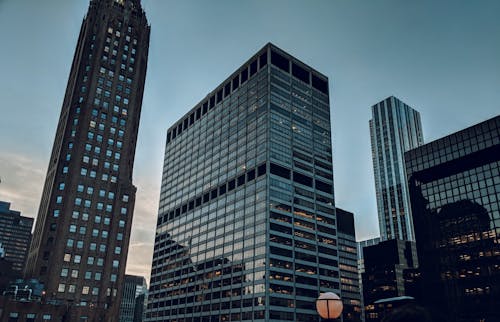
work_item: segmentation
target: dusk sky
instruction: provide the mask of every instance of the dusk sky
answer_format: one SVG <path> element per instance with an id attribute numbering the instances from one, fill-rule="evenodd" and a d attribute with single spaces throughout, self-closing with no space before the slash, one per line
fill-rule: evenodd
<path id="1" fill-rule="evenodd" d="M 421 113 L 425 142 L 430 141 L 500 114 L 500 1 L 339 1 L 335 0 L 295 1 L 276 0 L 242 1 L 192 1 L 142 0 L 152 29 L 148 68 L 134 170 L 134 184 L 138 187 L 127 273 L 149 276 L 156 222 L 166 130 L 265 44 L 271 42 L 329 77 L 333 148 L 336 206 L 355 213 L 357 239 L 361 240 L 379 235 L 368 122 L 371 116 L 371 106 L 390 95 L 394 95 Z M 11 208 L 31 217 L 36 216 L 63 98 L 81 23 L 88 7 L 89 0 L 0 0 L 0 200 L 11 202 Z"/>

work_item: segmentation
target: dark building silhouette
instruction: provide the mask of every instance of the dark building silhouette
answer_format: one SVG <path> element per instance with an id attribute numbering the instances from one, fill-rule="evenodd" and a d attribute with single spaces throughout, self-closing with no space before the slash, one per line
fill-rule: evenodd
<path id="1" fill-rule="evenodd" d="M 342 314 L 342 318 L 344 322 L 351 321 L 361 321 L 361 297 L 360 284 L 358 272 L 358 259 L 354 220 L 354 214 L 337 207 L 336 210 L 339 259 L 339 264 L 341 293 L 340 295 L 344 306 Z"/>
<path id="2" fill-rule="evenodd" d="M 308 321 L 319 321 L 314 302 L 322 291 L 340 292 L 333 182 L 329 94 L 328 78 L 271 44 L 267 44 L 211 92 L 167 131 L 166 147 L 146 321 Z"/>
<path id="3" fill-rule="evenodd" d="M 412 276 L 418 266 L 415 242 L 392 239 L 370 246 L 364 248 L 364 266 L 365 270 L 362 275 L 363 291 L 363 300 L 365 307 L 365 320 L 370 322 L 381 321 L 383 317 L 380 314 L 380 309 L 376 304 L 395 301 L 395 302 L 408 296 L 414 296 L 419 294 L 412 294 L 410 290 L 414 290 L 417 288 L 411 284 L 415 282 L 415 278 L 407 279 L 408 276 Z"/>
<path id="4" fill-rule="evenodd" d="M 0 201 L 0 244 L 3 249 L 3 259 L 12 263 L 12 269 L 20 273 L 23 271 L 25 264 L 31 239 L 31 232 L 34 219 L 29 217 L 21 216 L 21 213 L 10 209 L 10 203 L 2 201 Z"/>
<path id="5" fill-rule="evenodd" d="M 114 320 L 117 316 L 124 276 L 134 207 L 136 188 L 132 182 L 132 174 L 146 72 L 150 30 L 146 17 L 139 0 L 91 0 L 88 12 L 83 21 L 72 64 L 44 186 L 32 243 L 25 272 L 27 277 L 37 277 L 45 286 L 47 297 L 67 304 L 72 310 L 71 319 L 94 321 L 108 319 Z"/>
<path id="6" fill-rule="evenodd" d="M 407 152 L 405 156 L 408 177 L 423 289 L 430 290 L 422 300 L 422 304 L 430 310 L 435 320 L 455 322 L 484 321 L 500 321 L 500 242 L 500 116 L 493 118 Z"/>

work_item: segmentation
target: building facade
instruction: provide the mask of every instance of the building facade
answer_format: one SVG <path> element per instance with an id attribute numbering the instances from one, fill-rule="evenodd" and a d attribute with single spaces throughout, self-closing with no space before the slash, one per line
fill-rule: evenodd
<path id="1" fill-rule="evenodd" d="M 146 72 L 150 30 L 145 14 L 138 0 L 91 0 L 87 15 L 83 20 L 69 77 L 47 173 L 26 269 L 26 276 L 38 278 L 44 285 L 50 299 L 68 303 L 74 312 L 70 319 L 102 320 L 104 312 L 110 320 L 117 316 L 125 270 L 134 206 L 136 188 L 131 181 Z"/>
<path id="2" fill-rule="evenodd" d="M 0 201 L 0 245 L 3 249 L 3 259 L 12 263 L 12 269 L 20 273 L 23 271 L 25 264 L 31 239 L 31 232 L 34 220 L 33 218 L 22 216 L 19 211 L 10 210 L 10 203 L 2 201 Z"/>
<path id="3" fill-rule="evenodd" d="M 361 299 L 361 320 L 364 321 L 365 319 L 365 313 L 363 295 L 363 288 L 362 273 L 364 273 L 364 264 L 363 249 L 366 247 L 376 245 L 381 241 L 381 237 L 376 237 L 374 238 L 373 238 L 357 242 L 358 267 L 358 278 L 360 287 Z"/>
<path id="4" fill-rule="evenodd" d="M 424 304 L 435 316 L 436 320 L 461 322 L 470 321 L 500 321 L 500 313 L 498 306 L 500 300 L 500 116 L 498 116 L 415 149 L 407 152 L 405 156 L 421 273 L 423 289 L 433 289 L 424 298 Z"/>
<path id="5" fill-rule="evenodd" d="M 414 284 L 416 281 L 413 277 L 418 267 L 418 261 L 415 242 L 409 241 L 404 241 L 396 239 L 392 239 L 387 241 L 383 241 L 375 245 L 364 248 L 364 272 L 362 273 L 363 289 L 363 300 L 365 307 L 365 321 L 377 322 L 382 320 L 383 316 L 379 315 L 376 305 L 376 301 L 399 298 L 409 296 L 420 296 L 413 292 L 418 289 Z"/>
<path id="6" fill-rule="evenodd" d="M 120 307 L 120 313 L 119 322 L 142 322 L 144 317 L 143 315 L 144 311 L 145 300 L 147 293 L 147 286 L 145 278 L 143 276 L 125 275 L 122 297 Z"/>
<path id="7" fill-rule="evenodd" d="M 336 210 L 338 243 L 341 292 L 340 296 L 343 302 L 342 320 L 345 322 L 350 321 L 357 322 L 361 321 L 361 297 L 360 284 L 358 272 L 358 259 L 354 220 L 354 214 L 337 207 Z"/>
<path id="8" fill-rule="evenodd" d="M 273 45 L 269 43 L 168 130 L 146 321 L 318 321 L 314 303 L 320 292 L 331 291 L 340 293 L 334 200 L 328 79 L 324 76 Z"/>
<path id="9" fill-rule="evenodd" d="M 394 239 L 407 240 L 414 240 L 413 229 L 406 178 L 404 158 L 404 152 L 419 146 L 423 144 L 423 138 L 420 115 L 417 111 L 395 97 L 392 96 L 372 106 L 372 118 L 369 122 L 375 183 L 380 233 L 382 240 Z"/>

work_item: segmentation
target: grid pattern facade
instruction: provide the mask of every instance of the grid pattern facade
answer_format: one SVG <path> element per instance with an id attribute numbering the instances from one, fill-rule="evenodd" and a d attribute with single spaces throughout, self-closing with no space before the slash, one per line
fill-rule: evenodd
<path id="1" fill-rule="evenodd" d="M 423 137 L 419 113 L 395 97 L 392 96 L 372 106 L 372 118 L 369 122 L 375 182 L 380 233 L 382 240 L 394 239 L 407 240 L 414 240 L 412 223 L 406 178 L 404 158 L 404 152 L 417 147 L 423 144 Z"/>
<path id="2" fill-rule="evenodd" d="M 361 298 L 360 283 L 358 273 L 358 261 L 357 246 L 355 234 L 354 219 L 354 214 L 336 207 L 336 213 L 338 232 L 339 264 L 341 288 L 341 292 L 340 296 L 344 306 L 342 314 L 342 318 L 344 322 L 351 321 L 356 322 L 361 321 Z"/>
<path id="3" fill-rule="evenodd" d="M 145 278 L 142 276 L 125 275 L 124 282 L 123 293 L 120 306 L 120 313 L 119 322 L 142 322 L 144 316 L 142 316 L 145 296 L 143 295 L 147 294 L 147 287 Z M 139 312 L 136 312 L 136 308 Z"/>
<path id="4" fill-rule="evenodd" d="M 12 263 L 12 269 L 18 272 L 22 272 L 24 268 L 29 246 L 31 239 L 31 231 L 33 224 L 33 218 L 21 216 L 20 212 L 16 211 L 10 209 L 10 203 L 0 201 L 0 247 L 4 250 L 3 256 L 0 251 L 0 257 L 3 257 L 8 261 Z"/>
<path id="5" fill-rule="evenodd" d="M 421 273 L 424 290 L 432 285 L 433 292 L 424 298 L 428 307 L 443 321 L 500 321 L 498 306 L 500 302 L 500 142 L 500 116 L 491 119 L 445 137 L 408 152 L 405 156 L 408 176 Z M 439 316 L 439 312 L 447 312 L 447 316 Z"/>
<path id="6" fill-rule="evenodd" d="M 136 188 L 132 183 L 132 174 L 147 63 L 150 29 L 143 11 L 138 0 L 91 0 L 88 13 L 83 21 L 72 65 L 46 178 L 26 270 L 26 276 L 39 278 L 51 299 L 69 303 L 76 313 L 75 318 L 101 318 L 104 312 L 112 317 L 117 316 L 127 256 L 134 205 Z"/>
<path id="7" fill-rule="evenodd" d="M 150 288 L 146 321 L 318 321 L 314 302 L 320 291 L 339 291 L 339 280 L 336 229 L 334 210 L 328 91 L 327 79 L 269 43 L 168 131 Z"/>

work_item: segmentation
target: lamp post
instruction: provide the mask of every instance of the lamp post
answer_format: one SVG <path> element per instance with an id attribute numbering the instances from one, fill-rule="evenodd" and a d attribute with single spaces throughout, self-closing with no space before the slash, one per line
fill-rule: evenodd
<path id="1" fill-rule="evenodd" d="M 343 308 L 343 304 L 340 298 L 337 294 L 330 292 L 322 293 L 316 301 L 316 308 L 319 315 L 324 319 L 328 320 L 332 320 L 337 318 L 341 315 Z"/>

